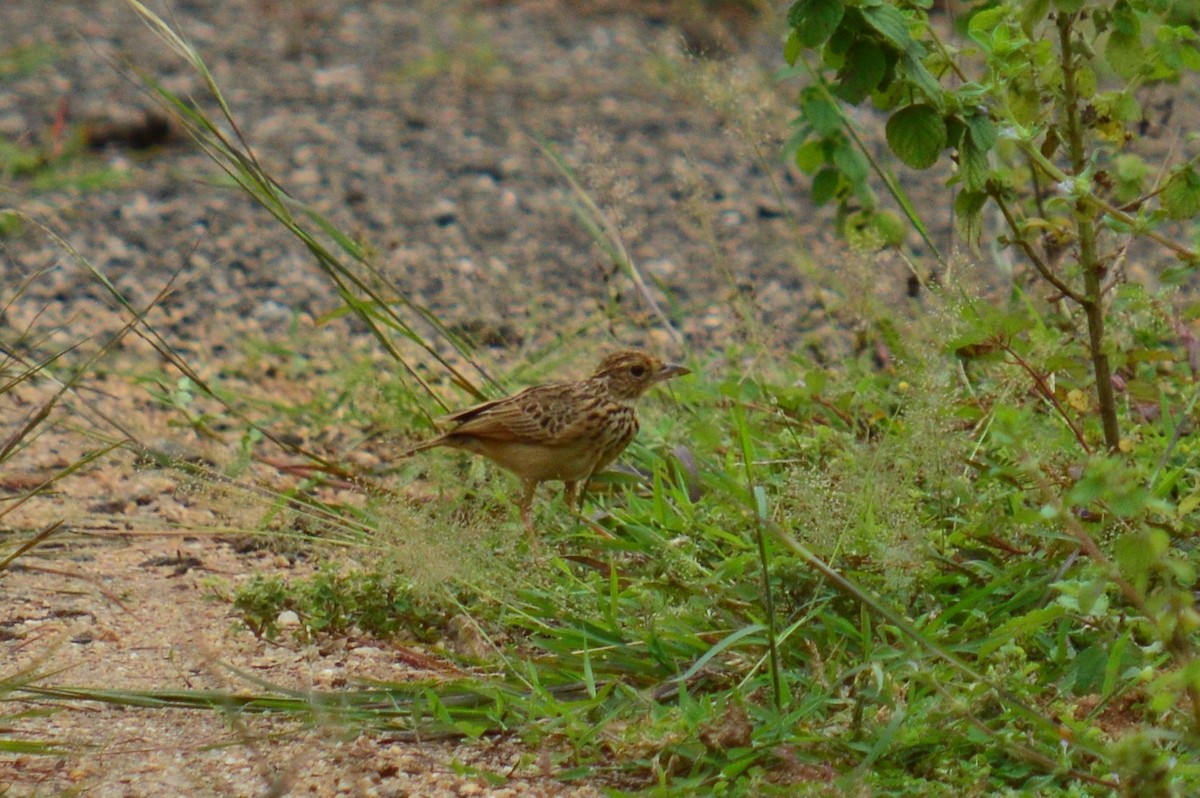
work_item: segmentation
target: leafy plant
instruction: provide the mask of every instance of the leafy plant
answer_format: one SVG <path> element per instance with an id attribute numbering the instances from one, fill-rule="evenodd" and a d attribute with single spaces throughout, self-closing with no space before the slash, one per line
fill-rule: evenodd
<path id="1" fill-rule="evenodd" d="M 277 633 L 280 613 L 294 611 L 305 633 L 336 636 L 356 629 L 435 642 L 452 607 L 496 656 L 489 669 L 455 681 L 300 693 L 242 676 L 251 690 L 118 691 L 22 684 L 15 691 L 53 700 L 283 714 L 357 729 L 473 737 L 517 733 L 529 752 L 562 780 L 587 779 L 657 794 L 793 794 L 798 791 L 930 795 L 1036 791 L 1048 795 L 1111 795 L 1118 788 L 1169 793 L 1198 785 L 1195 572 L 1200 451 L 1188 433 L 1197 395 L 1181 339 L 1180 313 L 1136 286 L 1101 286 L 1109 338 L 1136 343 L 1125 365 L 1130 433 L 1121 458 L 1097 454 L 1086 360 L 1063 345 L 1074 338 L 1069 316 L 1032 300 L 994 308 L 934 291 L 923 313 L 861 305 L 895 357 L 884 370 L 869 353 L 824 367 L 799 355 L 732 343 L 674 387 L 670 413 L 654 413 L 626 459 L 642 472 L 615 482 L 621 501 L 592 498 L 593 518 L 545 518 L 546 547 L 561 554 L 535 563 L 523 560 L 501 580 L 485 569 L 446 569 L 444 598 L 428 600 L 380 562 L 429 559 L 421 534 L 449 539 L 449 551 L 468 560 L 460 518 L 474 513 L 491 532 L 498 524 L 468 500 L 439 515 L 320 503 L 306 480 L 294 490 L 257 492 L 281 526 L 312 526 L 330 534 L 301 536 L 327 564 L 312 578 L 260 577 L 243 586 L 234 601 L 261 634 Z M 1040 194 L 1018 180 L 992 195 L 1004 174 L 1007 133 L 981 93 L 973 106 L 938 94 L 946 72 L 918 22 L 924 11 L 880 3 L 798 3 L 792 17 L 797 37 L 822 45 L 851 98 L 908 81 L 896 108 L 895 144 L 920 165 L 950 151 L 981 169 L 983 199 L 1033 217 Z M 149 81 L 201 147 L 308 249 L 351 314 L 401 360 L 410 383 L 395 389 L 407 417 L 442 399 L 395 343 L 423 350 L 461 390 L 478 390 L 442 358 L 461 342 L 428 311 L 373 273 L 367 248 L 293 202 L 236 135 L 237 127 L 200 56 L 159 18 L 129 1 L 212 88 L 214 117 Z M 244 458 L 268 445 L 312 463 L 279 470 L 342 473 L 270 421 L 321 428 L 346 395 L 310 407 L 240 402 L 228 390 L 229 373 L 206 380 L 135 312 L 139 325 L 177 375 L 158 383 L 158 398 L 194 430 L 209 433 L 212 412 L 237 419 Z M 833 196 L 862 204 L 848 228 L 871 222 L 866 185 L 841 181 L 870 167 L 827 84 L 806 96 L 844 142 L 804 143 Z M 562 157 L 546 149 L 571 188 L 582 223 L 638 285 L 640 275 L 617 232 Z M 1052 274 L 1086 297 L 1084 265 L 1055 265 Z M 1078 237 L 1080 208 L 1097 210 L 1085 193 L 1071 194 L 1062 213 Z M 1109 215 L 1094 221 L 1097 242 L 1115 234 Z M 1058 18 L 1034 20 L 1035 29 L 1057 32 Z M 1122 161 L 1124 181 L 1136 183 L 1138 168 Z M 503 553 L 482 535 L 485 558 Z"/>
<path id="2" fill-rule="evenodd" d="M 818 203 L 836 201 L 844 225 L 882 228 L 887 240 L 896 220 L 882 211 L 868 181 L 872 166 L 916 229 L 929 240 L 923 220 L 890 173 L 872 157 L 841 107 L 868 101 L 887 114 L 886 139 L 893 154 L 908 167 L 925 170 L 948 158 L 954 161 L 954 212 L 969 243 L 979 244 L 984 211 L 990 204 L 1000 212 L 1007 229 L 1000 242 L 1018 249 L 1056 300 L 1076 306 L 1086 319 L 1086 339 L 1080 342 L 1090 358 L 1094 391 L 1105 444 L 1112 451 L 1121 443 L 1114 372 L 1126 364 L 1106 332 L 1110 296 L 1123 277 L 1126 252 L 1136 240 L 1152 241 L 1189 267 L 1198 261 L 1196 251 L 1170 238 L 1170 223 L 1200 216 L 1200 182 L 1195 157 L 1152 162 L 1132 148 L 1144 118 L 1138 91 L 1200 70 L 1200 38 L 1193 27 L 1175 19 L 1182 4 L 1125 0 L 1114 3 L 1085 0 L 1006 1 L 973 8 L 965 18 L 963 42 L 947 43 L 924 3 L 871 0 L 800 0 L 791 6 L 785 56 L 795 70 L 815 78 L 801 93 L 797 133 L 791 142 L 799 167 L 814 175 L 811 194 Z M 819 64 L 808 63 L 806 50 L 819 53 Z M 1000 343 L 1011 339 L 1005 331 L 995 331 Z"/>
<path id="3" fill-rule="evenodd" d="M 310 578 L 289 582 L 277 577 L 257 576 L 247 584 L 239 587 L 232 603 L 255 634 L 272 638 L 279 634 L 278 620 L 281 613 L 289 610 L 296 613 L 306 635 L 325 636 L 344 634 L 354 628 L 371 635 L 389 637 L 401 631 L 419 640 L 428 641 L 437 637 L 437 628 L 445 625 L 446 609 L 439 609 L 432 599 L 418 597 L 403 577 L 374 570 L 357 570 L 345 571 L 330 563 Z"/>
<path id="4" fill-rule="evenodd" d="M 942 344 L 962 363 L 971 393 L 956 402 L 961 419 L 978 436 L 969 495 L 959 494 L 951 507 L 922 491 L 932 518 L 946 526 L 952 546 L 983 541 L 1059 569 L 1052 600 L 1029 603 L 1019 593 L 993 607 L 980 654 L 1006 651 L 1031 679 L 1057 670 L 1076 691 L 1098 690 L 1107 702 L 1144 688 L 1116 676 L 1147 668 L 1144 692 L 1161 728 L 1200 730 L 1200 683 L 1193 678 L 1198 654 L 1195 551 L 1174 524 L 1195 518 L 1195 457 L 1181 448 L 1196 400 L 1189 319 L 1195 316 L 1194 302 L 1161 297 L 1126 279 L 1128 253 L 1166 252 L 1154 277 L 1169 284 L 1190 273 L 1198 260 L 1181 225 L 1200 216 L 1199 156 L 1172 153 L 1154 158 L 1138 148 L 1138 128 L 1146 123 L 1140 99 L 1148 87 L 1200 72 L 1200 40 L 1175 3 L 1073 0 L 995 3 L 970 9 L 958 25 L 961 41 L 946 40 L 947 26 L 920 3 L 837 0 L 799 0 L 790 9 L 786 59 L 813 81 L 802 91 L 794 157 L 812 175 L 814 199 L 837 202 L 845 231 L 893 225 L 870 187 L 873 169 L 915 228 L 930 240 L 924 222 L 885 165 L 871 154 L 843 106 L 870 102 L 887 114 L 886 139 L 893 156 L 914 170 L 952 161 L 953 209 L 970 244 L 981 242 L 985 210 L 994 208 L 1006 229 L 996 240 L 1022 254 L 1049 300 L 1040 304 L 1018 291 L 1007 307 L 969 300 L 959 303 L 961 323 Z M 1153 770 L 1156 785 L 1172 781 L 1156 770 L 1163 761 L 1141 735 L 1116 733 L 1109 760 L 1135 782 Z M 1067 551 L 1086 555 L 1086 566 L 1071 569 L 1074 553 L 1054 567 Z"/>

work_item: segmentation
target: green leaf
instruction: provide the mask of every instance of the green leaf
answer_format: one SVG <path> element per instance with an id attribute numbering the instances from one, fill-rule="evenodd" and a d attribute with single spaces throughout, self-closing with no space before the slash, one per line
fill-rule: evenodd
<path id="1" fill-rule="evenodd" d="M 971 39 L 986 49 L 990 50 L 994 34 L 998 26 L 1002 25 L 1008 15 L 1008 9 L 1004 4 L 995 7 L 977 12 L 971 16 L 968 26 L 968 34 Z"/>
<path id="2" fill-rule="evenodd" d="M 818 136 L 827 137 L 841 130 L 843 122 L 841 113 L 836 104 L 813 90 L 802 98 L 800 108 L 801 116 Z"/>
<path id="3" fill-rule="evenodd" d="M 994 124 L 986 113 L 978 113 L 965 116 L 964 120 L 973 141 L 979 148 L 985 151 L 991 150 L 995 144 L 997 135 Z"/>
<path id="4" fill-rule="evenodd" d="M 843 141 L 834 151 L 832 160 L 835 166 L 840 169 L 843 175 L 853 186 L 858 187 L 866 182 L 868 171 L 868 163 L 858 148 L 854 146 L 847 141 Z"/>
<path id="5" fill-rule="evenodd" d="M 1200 177 L 1192 166 L 1186 165 L 1174 173 L 1164 185 L 1160 197 L 1163 209 L 1170 218 L 1178 220 L 1194 218 L 1200 211 Z"/>
<path id="6" fill-rule="evenodd" d="M 1027 126 L 1035 124 L 1041 117 L 1043 109 L 1039 93 L 1025 81 L 1011 81 L 1007 87 L 1007 102 L 1013 118 L 1020 125 Z"/>
<path id="7" fill-rule="evenodd" d="M 784 47 L 784 56 L 786 63 L 790 66 L 794 66 L 803 48 L 800 38 L 796 30 L 792 29 L 789 34 Z"/>
<path id="8" fill-rule="evenodd" d="M 1046 18 L 1049 10 L 1050 0 L 1028 0 L 1021 6 L 1020 19 L 1021 27 L 1028 38 L 1034 38 L 1033 29 Z"/>
<path id="9" fill-rule="evenodd" d="M 908 50 L 913 43 L 908 31 L 908 22 L 902 13 L 893 6 L 884 4 L 861 9 L 862 16 L 869 26 L 893 43 L 900 51 Z"/>
<path id="10" fill-rule="evenodd" d="M 972 250 L 978 250 L 981 232 L 982 212 L 988 198 L 986 193 L 974 191 L 960 191 L 955 199 L 954 210 L 960 232 Z"/>
<path id="11" fill-rule="evenodd" d="M 1039 633 L 1055 621 L 1067 615 L 1066 609 L 1058 605 L 1050 605 L 1010 619 L 996 629 L 990 638 L 981 642 L 978 656 L 985 658 L 1002 646 Z"/>
<path id="12" fill-rule="evenodd" d="M 949 145 L 956 147 L 960 146 L 962 139 L 965 137 L 967 130 L 965 123 L 959 116 L 949 116 L 944 118 L 945 126 L 946 124 Z"/>
<path id="13" fill-rule="evenodd" d="M 1137 36 L 1141 30 L 1140 20 L 1130 5 L 1122 0 L 1113 6 L 1111 19 L 1114 30 L 1124 35 Z"/>
<path id="14" fill-rule="evenodd" d="M 797 117 L 792 123 L 793 131 L 781 147 L 783 153 L 793 153 L 803 145 L 815 138 L 810 127 L 804 124 L 802 117 Z"/>
<path id="15" fill-rule="evenodd" d="M 1079 695 L 1089 694 L 1097 692 L 1103 683 L 1108 657 L 1107 645 L 1094 645 L 1081 649 L 1074 657 L 1067 671 L 1071 686 L 1072 693 Z"/>
<path id="16" fill-rule="evenodd" d="M 1117 196 L 1124 201 L 1132 200 L 1143 191 L 1145 181 L 1150 173 L 1150 167 L 1140 156 L 1127 153 L 1116 156 L 1113 160 L 1113 172 L 1117 182 Z"/>
<path id="17" fill-rule="evenodd" d="M 860 14 L 848 14 L 830 37 L 822 50 L 822 56 L 827 66 L 839 67 L 851 45 L 860 38 L 864 38 L 864 32 Z"/>
<path id="18" fill-rule="evenodd" d="M 820 170 L 813 179 L 810 192 L 813 202 L 818 205 L 824 205 L 835 197 L 840 183 L 840 175 L 836 169 L 830 167 Z"/>
<path id="19" fill-rule="evenodd" d="M 986 186 L 990 171 L 990 165 L 987 151 L 978 146 L 971 135 L 966 135 L 959 148 L 959 166 L 965 188 L 970 191 L 983 191 Z"/>
<path id="20" fill-rule="evenodd" d="M 796 149 L 794 159 L 798 168 L 806 174 L 813 174 L 826 163 L 824 140 L 816 139 L 809 139 Z"/>
<path id="21" fill-rule="evenodd" d="M 1200 71 L 1200 50 L 1193 46 L 1189 46 L 1181 43 L 1175 51 L 1183 67 L 1193 71 Z"/>
<path id="22" fill-rule="evenodd" d="M 874 226 L 878 233 L 883 244 L 887 246 L 898 247 L 904 243 L 906 228 L 900 216 L 893 212 L 884 210 L 877 213 L 872 220 Z"/>
<path id="23" fill-rule="evenodd" d="M 1114 547 L 1116 560 L 1123 574 L 1138 587 L 1145 584 L 1151 571 L 1165 555 L 1169 547 L 1169 537 L 1160 530 L 1149 530 L 1142 532 L 1135 532 L 1124 535 L 1117 540 Z"/>
<path id="24" fill-rule="evenodd" d="M 927 99 L 940 108 L 944 105 L 942 96 L 943 92 L 941 85 L 924 64 L 914 53 L 906 50 L 901 57 L 900 64 L 902 73 L 924 93 Z"/>
<path id="25" fill-rule="evenodd" d="M 1095 96 L 1098 90 L 1097 79 L 1095 71 L 1085 64 L 1076 69 L 1075 76 L 1075 86 L 1079 96 L 1090 98 Z"/>
<path id="26" fill-rule="evenodd" d="M 890 148 L 902 162 L 915 169 L 926 169 L 933 165 L 947 145 L 947 133 L 945 121 L 935 108 L 926 104 L 915 104 L 899 110 L 890 117 L 886 126 L 886 137 Z"/>
<path id="27" fill-rule="evenodd" d="M 827 41 L 841 22 L 846 8 L 841 0 L 798 0 L 788 11 L 788 23 L 796 34 L 799 44 L 805 47 L 814 48 Z"/>
<path id="28" fill-rule="evenodd" d="M 835 95 L 850 104 L 858 104 L 869 95 L 882 82 L 886 69 L 886 60 L 882 49 L 876 42 L 861 37 L 851 47 L 847 53 L 844 63 L 838 74 L 838 81 L 833 90 Z"/>
<path id="29" fill-rule="evenodd" d="M 1120 122 L 1127 124 L 1141 120 L 1143 115 L 1141 105 L 1137 98 L 1131 92 L 1125 91 L 1110 105 L 1110 111 Z"/>

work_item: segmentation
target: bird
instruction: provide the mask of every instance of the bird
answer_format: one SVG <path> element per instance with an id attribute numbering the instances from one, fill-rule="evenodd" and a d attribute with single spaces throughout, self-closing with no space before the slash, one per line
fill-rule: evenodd
<path id="1" fill-rule="evenodd" d="M 584 380 L 554 382 L 530 387 L 509 396 L 468 407 L 444 418 L 454 426 L 441 434 L 410 449 L 405 456 L 443 446 L 482 455 L 517 476 L 523 487 L 517 506 L 531 541 L 536 539 L 530 511 L 538 485 L 548 481 L 564 481 L 567 504 L 574 510 L 582 499 L 579 490 L 596 473 L 611 464 L 636 436 L 639 426 L 635 405 L 637 400 L 654 385 L 692 372 L 682 365 L 667 363 L 648 353 L 636 350 L 620 350 L 603 357 L 591 375 Z"/>

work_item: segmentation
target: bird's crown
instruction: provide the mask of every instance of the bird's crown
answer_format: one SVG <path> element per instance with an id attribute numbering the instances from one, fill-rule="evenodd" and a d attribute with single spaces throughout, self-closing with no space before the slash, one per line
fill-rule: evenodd
<path id="1" fill-rule="evenodd" d="M 641 396 L 649 387 L 658 382 L 680 374 L 688 373 L 687 369 L 664 362 L 655 356 L 636 350 L 621 350 L 608 355 L 598 365 L 591 378 L 592 380 L 602 382 L 613 397 L 622 400 L 632 400 Z"/>

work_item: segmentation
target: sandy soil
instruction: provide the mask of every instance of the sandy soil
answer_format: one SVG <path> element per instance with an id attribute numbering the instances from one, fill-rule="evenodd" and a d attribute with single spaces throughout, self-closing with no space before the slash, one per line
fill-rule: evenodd
<path id="1" fill-rule="evenodd" d="M 320 2 L 316 0 L 175 0 L 169 16 L 207 60 L 251 146 L 283 187 L 371 246 L 381 270 L 450 325 L 485 333 L 485 359 L 504 368 L 533 352 L 590 350 L 620 342 L 677 353 L 628 279 L 614 272 L 571 209 L 569 187 L 534 142 L 551 141 L 618 222 L 629 250 L 694 351 L 735 342 L 754 329 L 764 342 L 835 360 L 855 347 L 853 329 L 833 330 L 812 263 L 863 266 L 865 290 L 903 297 L 909 268 L 886 258 L 866 265 L 835 242 L 828 212 L 810 208 L 803 179 L 776 155 L 787 134 L 793 87 L 777 84 L 784 2 L 768 20 L 748 21 L 735 4 L 707 18 L 690 17 L 671 2 Z M 42 685 L 153 689 L 239 689 L 226 665 L 296 690 L 335 689 L 366 679 L 433 677 L 454 666 L 435 651 L 363 638 L 315 647 L 258 640 L 236 621 L 223 597 L 256 572 L 305 574 L 312 566 L 264 551 L 240 553 L 212 529 L 223 521 L 170 477 L 116 451 L 14 511 L 13 499 L 113 436 L 112 419 L 148 439 L 223 459 L 231 453 L 180 428 L 130 377 L 155 358 L 132 340 L 58 411 L 38 439 L 2 464 L 0 538 L 65 521 L 61 530 L 0 575 L 0 679 L 36 672 Z M 72 344 L 89 333 L 81 358 L 122 322 L 93 278 L 64 252 L 64 243 L 88 259 L 136 305 L 145 305 L 173 278 L 177 287 L 152 316 L 159 328 L 202 374 L 221 375 L 228 355 L 247 339 L 282 340 L 300 326 L 327 359 L 368 344 L 352 325 L 312 329 L 339 302 L 304 251 L 259 209 L 219 182 L 213 165 L 185 140 L 145 150 L 111 143 L 87 162 L 121 178 L 103 189 L 18 182 L 0 200 L 41 220 L 62 242 L 35 225 L 0 240 L 5 332 L 32 330 L 34 352 Z M 0 704 L 0 738 L 63 741 L 62 756 L 0 754 L 0 794 L 168 795 L 599 795 L 599 785 L 560 783 L 558 753 L 528 750 L 513 739 L 417 743 L 369 733 L 347 740 L 340 731 L 267 717 L 178 710 L 121 709 L 82 701 L 55 713 L 48 702 L 25 700 Z M 196 77 L 119 0 L 0 3 L 0 54 L 25 54 L 32 67 L 0 72 L 0 137 L 52 149 L 61 136 L 150 107 L 132 67 L 208 104 Z M 6 439 L 54 390 L 50 381 L 0 396 L 0 440 Z M 284 394 L 310 390 L 267 366 L 257 375 L 259 390 Z M 353 430 L 293 430 L 336 447 Z M 509 776 L 501 788 L 464 773 L 464 765 Z M 719 55 L 713 65 L 687 55 L 687 45 Z M 949 235 L 949 219 L 932 221 L 940 242 Z"/>
<path id="2" fill-rule="evenodd" d="M 732 15 L 697 21 L 673 15 L 670 4 L 596 3 L 579 13 L 559 3 L 344 3 L 196 0 L 170 4 L 172 19 L 207 59 L 256 153 L 289 191 L 374 247 L 380 268 L 449 323 L 485 332 L 500 365 L 562 340 L 586 349 L 619 342 L 668 347 L 627 279 L 614 274 L 569 207 L 569 187 L 535 145 L 534 136 L 552 142 L 619 219 L 633 258 L 680 303 L 676 318 L 692 347 L 744 328 L 745 313 L 792 341 L 820 323 L 798 290 L 808 253 L 794 248 L 802 192 L 774 154 L 756 162 L 754 146 L 773 154 L 786 130 L 786 94 L 769 77 L 779 62 L 777 37 Z M 0 677 L 38 673 L 38 684 L 96 688 L 234 690 L 246 684 L 226 667 L 294 689 L 337 689 L 366 680 L 432 677 L 452 665 L 437 652 L 364 638 L 304 647 L 287 634 L 278 645 L 257 639 L 235 620 L 226 598 L 255 572 L 303 575 L 312 566 L 265 552 L 240 553 L 211 530 L 223 521 L 168 474 L 135 466 L 132 456 L 118 451 L 2 517 L 0 534 L 25 533 L 64 519 L 64 527 L 0 576 Z M 596 795 L 598 788 L 555 780 L 564 763 L 554 751 L 531 751 L 512 739 L 420 743 L 272 718 L 205 711 L 124 709 L 89 702 L 21 701 L 4 704 L 4 738 L 63 742 L 62 756 L 0 754 L 0 782 L 10 795 L 164 796 L 169 795 Z M 155 313 L 154 322 L 204 375 L 223 375 L 227 357 L 246 338 L 278 339 L 338 305 L 302 249 L 241 195 L 214 185 L 216 170 L 185 140 L 143 151 L 110 143 L 87 166 L 109 168 L 121 181 L 102 190 L 17 183 L 19 193 L 0 199 L 34 216 L 107 275 L 134 304 L 144 305 L 174 276 L 177 288 Z M 199 82 L 121 2 L 63 1 L 50 14 L 36 1 L 0 5 L 0 53 L 35 55 L 33 68 L 0 77 L 0 135 L 51 149 L 62 112 L 66 135 L 152 107 L 129 68 L 145 70 L 176 91 L 202 96 Z M 149 349 L 129 339 L 114 362 L 53 414 L 40 437 L 5 463 L 0 490 L 9 502 L 114 434 L 109 419 L 147 439 L 226 460 L 231 453 L 180 428 L 128 378 L 149 368 Z M 7 307 L 9 330 L 31 330 L 43 349 L 118 328 L 121 317 L 83 269 L 47 233 L 30 224 L 0 243 L 0 275 L 8 286 L 43 270 Z M 49 395 L 50 383 L 5 394 L 0 435 L 7 438 Z M 256 390 L 284 395 L 309 389 L 263 369 Z M 685 40 L 728 53 L 715 70 L 684 55 Z M 335 358 L 352 326 L 327 329 L 321 356 Z M 509 777 L 500 788 L 463 772 L 471 766 Z M 810 221 L 814 245 L 832 237 Z"/>

